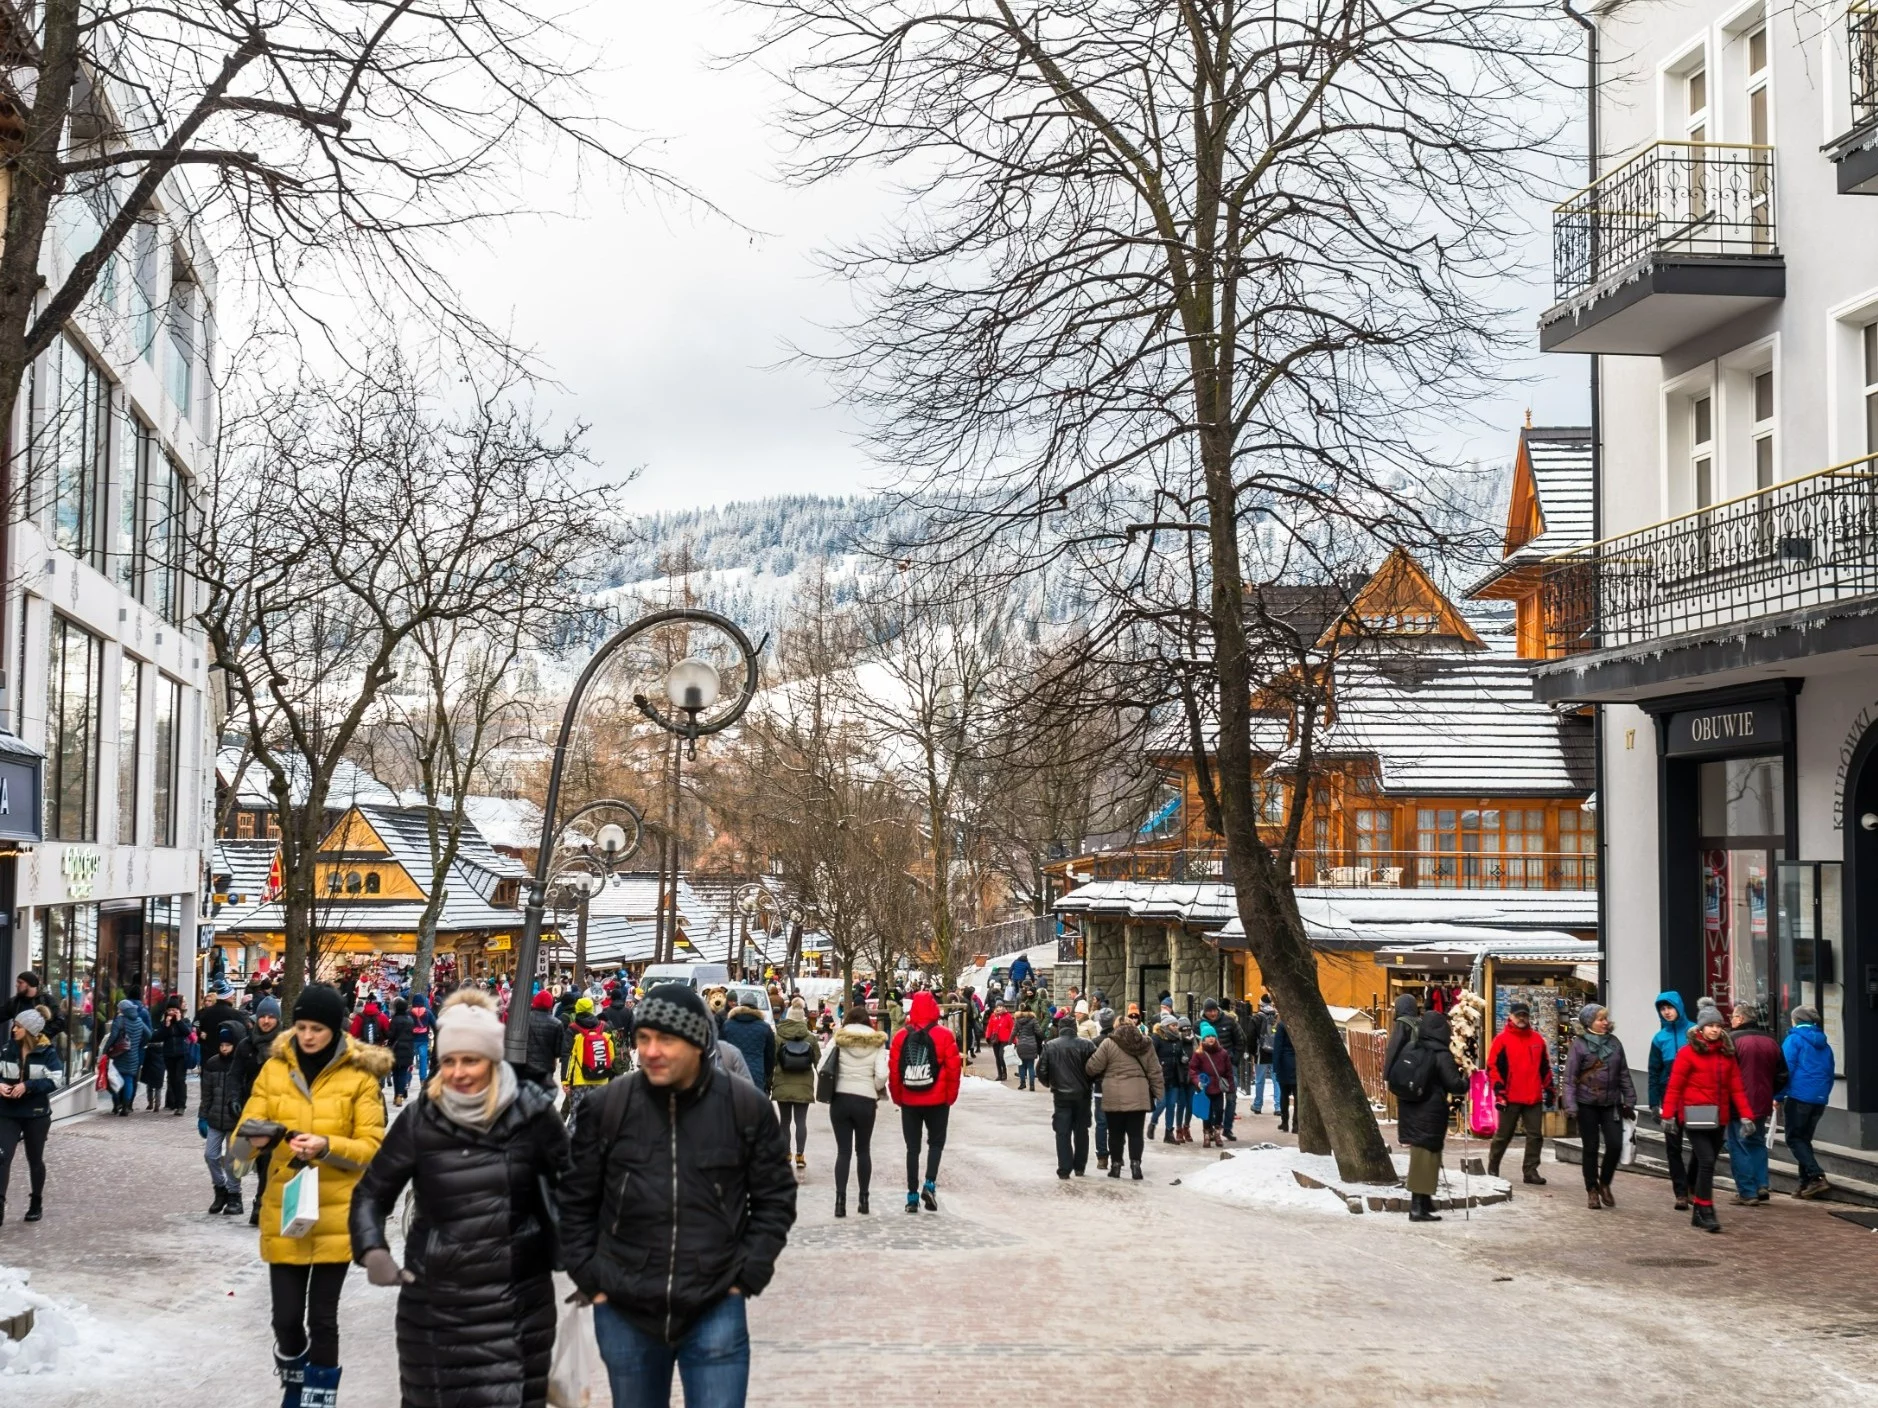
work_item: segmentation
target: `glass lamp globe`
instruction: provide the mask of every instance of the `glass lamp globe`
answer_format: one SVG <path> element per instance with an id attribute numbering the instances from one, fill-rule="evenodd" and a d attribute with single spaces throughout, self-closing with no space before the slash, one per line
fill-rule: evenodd
<path id="1" fill-rule="evenodd" d="M 694 714 L 710 707 L 720 698 L 721 682 L 717 670 L 706 661 L 691 657 L 680 661 L 667 672 L 663 682 L 664 694 L 675 706 Z"/>

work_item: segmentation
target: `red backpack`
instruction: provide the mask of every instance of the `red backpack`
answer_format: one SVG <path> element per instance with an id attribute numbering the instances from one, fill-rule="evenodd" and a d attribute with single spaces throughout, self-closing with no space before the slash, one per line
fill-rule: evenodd
<path id="1" fill-rule="evenodd" d="M 613 1072 L 613 1048 L 609 1033 L 604 1026 L 597 1025 L 591 1029 L 581 1029 L 579 1034 L 581 1071 L 585 1081 L 592 1083 L 608 1080 Z"/>

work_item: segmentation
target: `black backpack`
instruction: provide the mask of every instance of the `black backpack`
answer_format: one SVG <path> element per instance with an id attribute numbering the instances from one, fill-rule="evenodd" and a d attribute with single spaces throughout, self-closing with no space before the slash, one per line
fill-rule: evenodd
<path id="1" fill-rule="evenodd" d="M 793 1073 L 800 1073 L 812 1070 L 816 1067 L 816 1052 L 812 1042 L 804 1039 L 791 1039 L 782 1043 L 779 1050 L 779 1064 L 782 1071 Z"/>
<path id="2" fill-rule="evenodd" d="M 904 1029 L 897 1061 L 898 1082 L 904 1090 L 923 1092 L 935 1088 L 939 1078 L 939 1059 L 936 1047 L 928 1028 L 910 1026 Z"/>
<path id="3" fill-rule="evenodd" d="M 1398 1100 L 1409 1103 L 1419 1103 L 1427 1098 L 1433 1082 L 1439 1048 L 1422 1042 L 1418 1037 L 1405 1045 L 1386 1074 L 1388 1087 Z"/>

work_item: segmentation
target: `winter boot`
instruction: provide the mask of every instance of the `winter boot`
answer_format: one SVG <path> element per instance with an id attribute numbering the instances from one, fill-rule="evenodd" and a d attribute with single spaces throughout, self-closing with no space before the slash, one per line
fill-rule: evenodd
<path id="1" fill-rule="evenodd" d="M 1175 1130 L 1171 1126 L 1165 1131 L 1163 1142 L 1170 1145 L 1177 1145 L 1180 1141 Z"/>
<path id="2" fill-rule="evenodd" d="M 1432 1195 L 1411 1194 L 1411 1205 L 1409 1216 L 1410 1222 L 1435 1222 L 1443 1220 L 1442 1216 L 1434 1212 Z"/>
<path id="3" fill-rule="evenodd" d="M 237 1190 L 227 1195 L 227 1201 L 223 1210 L 224 1215 L 235 1216 L 240 1216 L 244 1214 L 245 1210 L 241 1193 Z"/>
<path id="4" fill-rule="evenodd" d="M 223 1187 L 217 1186 L 214 1192 L 214 1197 L 208 1213 L 212 1215 L 223 1213 L 227 1205 L 229 1195 Z"/>
<path id="5" fill-rule="evenodd" d="M 1693 1205 L 1692 1226 L 1710 1233 L 1721 1233 L 1722 1227 L 1714 1210 L 1713 1204 L 1697 1202 Z"/>
<path id="6" fill-rule="evenodd" d="M 845 1190 L 837 1193 L 835 1201 L 834 1216 L 839 1219 L 846 1217 L 846 1201 Z"/>
<path id="7" fill-rule="evenodd" d="M 920 1196 L 924 1206 L 928 1212 L 938 1212 L 936 1197 L 936 1185 L 934 1181 L 928 1180 L 923 1184 Z"/>
<path id="8" fill-rule="evenodd" d="M 920 1208 L 919 1195 L 915 1192 L 909 1191 L 906 1196 L 905 1212 L 909 1214 L 917 1214 Z"/>
<path id="9" fill-rule="evenodd" d="M 261 1205 L 261 1195 L 257 1191 L 257 1196 L 248 1216 L 249 1226 L 258 1227 Z"/>
<path id="10" fill-rule="evenodd" d="M 1115 1179 L 1120 1179 L 1122 1172 L 1122 1160 L 1118 1157 L 1111 1160 L 1107 1171 L 1110 1178 Z"/>
<path id="11" fill-rule="evenodd" d="M 29 1206 L 23 1220 L 27 1222 L 36 1222 L 42 1219 L 43 1213 L 41 1197 L 41 1193 L 33 1192 L 29 1198 Z"/>
<path id="12" fill-rule="evenodd" d="M 868 1215 L 869 1211 L 868 1196 L 866 1191 L 862 1191 L 858 1194 L 857 1211 L 860 1215 Z"/>
<path id="13" fill-rule="evenodd" d="M 1604 1207 L 1613 1209 L 1616 1205 L 1613 1193 L 1608 1183 L 1600 1183 L 1597 1189 L 1600 1199 Z"/>
<path id="14" fill-rule="evenodd" d="M 1131 1161 L 1130 1166 L 1132 1180 L 1137 1181 L 1143 1180 L 1144 1176 L 1141 1163 Z"/>
<path id="15" fill-rule="evenodd" d="M 280 1408 L 302 1408 L 304 1381 L 308 1358 L 304 1354 L 291 1358 L 283 1356 L 276 1349 L 275 1354 L 276 1374 L 282 1384 L 283 1392 Z"/>
<path id="16" fill-rule="evenodd" d="M 301 1408 L 337 1408 L 337 1391 L 342 1371 L 338 1366 L 313 1365 L 309 1363 L 304 1369 L 304 1385 L 300 1399 Z"/>
<path id="17" fill-rule="evenodd" d="M 1587 1190 L 1587 1205 L 1589 1210 L 1603 1210 L 1603 1204 L 1595 1187 Z"/>
<path id="18" fill-rule="evenodd" d="M 1109 1156 L 1105 1155 L 1099 1155 L 1096 1160 L 1096 1164 L 1098 1171 L 1106 1171 L 1109 1166 Z"/>

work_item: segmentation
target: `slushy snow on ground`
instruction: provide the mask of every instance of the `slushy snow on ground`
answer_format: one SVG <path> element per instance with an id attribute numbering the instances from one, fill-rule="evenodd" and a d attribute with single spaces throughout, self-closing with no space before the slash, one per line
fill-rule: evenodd
<path id="1" fill-rule="evenodd" d="M 29 1308 L 34 1312 L 33 1329 L 20 1341 L 0 1335 L 0 1375 L 56 1375 L 63 1381 L 94 1373 L 107 1378 L 125 1362 L 119 1357 L 126 1338 L 125 1331 L 109 1332 L 84 1306 L 42 1295 L 30 1288 L 28 1271 L 0 1265 L 0 1319 L 9 1319 Z"/>
<path id="2" fill-rule="evenodd" d="M 1344 1197 L 1329 1188 L 1308 1188 L 1298 1183 L 1295 1171 L 1354 1195 L 1402 1198 L 1407 1194 L 1399 1185 L 1348 1185 L 1340 1178 L 1334 1157 L 1305 1154 L 1294 1148 L 1266 1144 L 1232 1151 L 1230 1155 L 1182 1177 L 1182 1187 L 1243 1205 L 1347 1216 L 1351 1215 Z M 1481 1195 L 1504 1192 L 1508 1186 L 1503 1179 L 1464 1175 L 1450 1168 L 1444 1174 L 1448 1186 L 1442 1190 L 1446 1196 Z M 1394 1156 L 1399 1173 L 1406 1173 L 1407 1155 Z"/>

